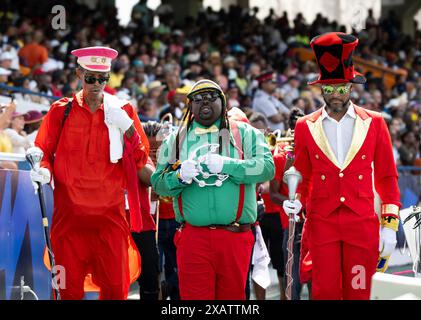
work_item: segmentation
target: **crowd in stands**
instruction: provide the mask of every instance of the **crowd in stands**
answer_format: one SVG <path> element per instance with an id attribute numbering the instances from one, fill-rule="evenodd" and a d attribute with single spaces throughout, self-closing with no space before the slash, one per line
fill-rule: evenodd
<path id="1" fill-rule="evenodd" d="M 351 31 L 320 13 L 313 22 L 307 22 L 301 14 L 291 19 L 286 12 L 279 15 L 272 10 L 264 20 L 257 19 L 258 7 L 248 10 L 235 6 L 216 12 L 210 8 L 202 9 L 196 17 L 188 17 L 181 23 L 176 22 L 171 6 L 161 5 L 153 12 L 143 0 L 134 6 L 129 25 L 122 27 L 117 19 L 117 8 L 98 1 L 96 9 L 91 9 L 74 1 L 63 2 L 66 12 L 66 29 L 54 30 L 51 25 L 52 14 L 49 2 L 16 1 L 3 1 L 0 5 L 0 95 L 14 95 L 15 103 L 24 100 L 49 105 L 54 99 L 65 96 L 70 97 L 81 88 L 75 73 L 76 60 L 69 52 L 76 48 L 98 45 L 108 46 L 118 50 L 119 55 L 113 66 L 107 91 L 133 103 L 142 121 L 160 121 L 167 113 L 171 113 L 176 123 L 184 115 L 186 94 L 193 83 L 203 78 L 214 79 L 227 94 L 230 108 L 239 107 L 250 117 L 255 111 L 256 97 L 260 85 L 256 78 L 261 74 L 270 70 L 276 73 L 276 85 L 270 93 L 281 106 L 282 114 L 275 128 L 287 129 L 288 110 L 297 106 L 307 115 L 323 105 L 320 88 L 306 84 L 318 75 L 317 65 L 312 61 L 302 61 L 291 49 L 299 47 L 307 47 L 314 36 L 331 31 Z M 356 54 L 365 59 L 393 69 L 402 68 L 407 69 L 407 76 L 398 77 L 394 86 L 388 89 L 380 79 L 366 73 L 367 81 L 366 85 L 355 85 L 351 98 L 353 102 L 368 109 L 382 112 L 389 125 L 397 165 L 420 165 L 421 87 L 421 30 L 417 30 L 414 37 L 402 34 L 399 21 L 393 11 L 384 19 L 376 22 L 370 9 L 364 30 L 351 32 L 360 39 Z M 0 140 L 12 130 L 23 136 L 30 133 L 21 129 L 23 115 L 10 112 L 0 115 Z M 28 91 L 14 92 L 3 85 L 17 87 L 54 97 L 50 99 L 44 95 L 28 95 Z M 3 141 L 0 145 L 0 151 L 11 151 Z M 20 144 L 13 146 L 12 150 L 22 150 Z M 159 26 L 154 26 L 154 17 L 159 18 Z M 34 121 L 27 114 L 27 121 Z"/>

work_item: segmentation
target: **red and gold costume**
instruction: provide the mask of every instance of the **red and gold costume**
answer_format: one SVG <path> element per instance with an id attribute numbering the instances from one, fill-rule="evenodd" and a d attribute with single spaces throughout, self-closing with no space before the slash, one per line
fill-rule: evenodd
<path id="1" fill-rule="evenodd" d="M 321 109 L 298 120 L 295 130 L 295 167 L 304 176 L 298 192 L 307 197 L 307 220 L 306 224 L 313 267 L 312 275 L 314 299 L 369 299 L 371 278 L 375 271 L 379 252 L 379 220 L 374 210 L 374 186 L 382 201 L 382 224 L 391 227 L 389 216 L 397 217 L 400 205 L 396 166 L 394 161 L 390 136 L 385 122 L 379 114 L 351 104 L 357 114 L 351 145 L 343 165 L 340 166 L 323 131 Z M 308 188 L 311 181 L 312 189 Z"/>

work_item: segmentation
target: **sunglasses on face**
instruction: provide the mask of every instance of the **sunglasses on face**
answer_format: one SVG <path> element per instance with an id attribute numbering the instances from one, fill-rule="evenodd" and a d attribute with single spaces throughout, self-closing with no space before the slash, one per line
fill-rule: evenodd
<path id="1" fill-rule="evenodd" d="M 217 101 L 215 100 L 219 98 L 219 93 L 215 92 L 208 92 L 204 93 L 201 93 L 197 94 L 192 97 L 192 101 L 196 103 L 199 103 L 206 99 L 207 100 L 212 102 Z"/>
<path id="2" fill-rule="evenodd" d="M 87 84 L 95 84 L 93 83 L 97 82 L 101 85 L 109 81 L 109 77 L 101 77 L 97 78 L 93 76 L 85 76 L 84 79 Z"/>
<path id="3" fill-rule="evenodd" d="M 336 92 L 342 95 L 345 94 L 346 94 L 350 91 L 351 85 L 332 86 L 333 85 L 324 85 L 321 87 L 323 93 L 329 95 L 334 94 L 332 93 Z"/>

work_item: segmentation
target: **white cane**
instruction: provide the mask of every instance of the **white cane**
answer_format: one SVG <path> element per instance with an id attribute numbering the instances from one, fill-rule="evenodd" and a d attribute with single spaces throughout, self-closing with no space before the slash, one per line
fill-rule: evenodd
<path id="1" fill-rule="evenodd" d="M 158 198 L 156 206 L 156 236 L 155 234 L 156 239 L 156 243 L 158 244 L 158 240 L 159 224 L 159 220 L 160 206 L 160 202 L 159 198 Z"/>
<path id="2" fill-rule="evenodd" d="M 158 243 L 158 237 L 159 219 L 159 197 L 156 201 L 156 205 L 155 214 L 156 214 L 155 221 L 156 230 L 155 235 L 156 243 Z M 148 190 L 148 195 L 150 203 L 152 203 L 152 187 L 149 187 Z"/>
<path id="3" fill-rule="evenodd" d="M 288 259 L 287 257 L 286 271 L 287 281 L 286 294 L 287 300 L 292 300 L 292 291 L 293 279 L 292 272 L 294 256 L 293 251 L 294 246 L 295 226 L 296 221 L 294 214 L 289 214 L 289 227 L 288 229 L 289 233 L 287 245 Z M 301 182 L 302 178 L 301 174 L 292 166 L 284 173 L 283 180 L 287 185 L 289 194 L 289 200 L 293 201 L 296 197 L 296 192 L 298 184 Z"/>

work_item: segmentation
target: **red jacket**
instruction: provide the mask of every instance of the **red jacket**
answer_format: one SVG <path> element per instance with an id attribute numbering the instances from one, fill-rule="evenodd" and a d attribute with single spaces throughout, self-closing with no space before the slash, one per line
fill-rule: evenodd
<path id="1" fill-rule="evenodd" d="M 397 169 L 394 161 L 390 136 L 385 122 L 379 113 L 370 111 L 357 106 L 353 104 L 357 116 L 351 145 L 343 166 L 341 168 L 336 158 L 328 143 L 322 127 L 321 109 L 298 120 L 295 130 L 295 167 L 303 176 L 303 181 L 298 188 L 298 193 L 307 196 L 307 212 L 311 214 L 316 213 L 322 216 L 327 216 L 341 205 L 345 205 L 360 216 L 372 214 L 374 210 L 374 186 L 382 201 L 382 214 L 397 214 L 400 207 Z M 312 189 L 307 188 L 312 181 Z M 372 176 L 374 170 L 374 180 Z"/>

